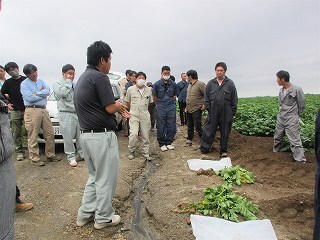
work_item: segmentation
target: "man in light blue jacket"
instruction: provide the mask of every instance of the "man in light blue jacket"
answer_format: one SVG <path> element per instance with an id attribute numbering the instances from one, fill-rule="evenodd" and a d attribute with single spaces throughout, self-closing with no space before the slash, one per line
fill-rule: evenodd
<path id="1" fill-rule="evenodd" d="M 48 110 L 46 108 L 47 102 L 47 98 L 50 93 L 50 88 L 44 80 L 38 78 L 37 67 L 32 64 L 26 64 L 23 69 L 24 74 L 28 77 L 20 84 L 20 90 L 23 97 L 24 104 L 26 108 L 24 116 L 25 127 L 27 131 L 28 135 L 28 144 L 29 158 L 32 164 L 38 166 L 43 166 L 46 164 L 40 159 L 39 152 L 39 148 L 38 144 L 37 139 L 40 129 L 42 129 L 45 142 L 45 152 L 47 160 L 53 162 L 61 161 L 61 158 L 55 155 L 55 150 L 54 133 Z"/>
<path id="2" fill-rule="evenodd" d="M 62 72 L 63 78 L 60 80 L 54 83 L 53 88 L 55 97 L 57 101 L 57 105 L 59 112 L 59 116 L 60 130 L 63 137 L 64 143 L 64 150 L 67 155 L 67 159 L 69 163 L 72 167 L 76 167 L 77 163 L 76 159 L 83 160 L 83 153 L 80 141 L 80 128 L 78 118 L 75 110 L 73 98 L 74 93 L 74 89 L 73 82 L 75 75 L 75 69 L 71 64 L 67 64 L 62 67 Z M 76 139 L 76 150 L 73 141 L 73 139 Z M 78 153 L 78 157 L 76 157 L 76 152 Z"/>

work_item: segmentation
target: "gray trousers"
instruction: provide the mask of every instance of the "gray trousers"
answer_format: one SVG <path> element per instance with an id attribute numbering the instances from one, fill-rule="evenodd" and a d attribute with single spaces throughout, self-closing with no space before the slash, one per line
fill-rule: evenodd
<path id="1" fill-rule="evenodd" d="M 112 219 L 115 212 L 112 206 L 112 201 L 117 185 L 119 165 L 119 155 L 118 144 L 116 134 L 112 131 L 108 132 L 96 133 L 81 133 L 81 140 L 83 149 L 84 157 L 88 167 L 89 177 L 85 187 L 81 205 L 78 211 L 78 219 L 83 219 L 91 217 L 95 214 L 95 220 L 97 223 L 108 222 Z"/>
<path id="2" fill-rule="evenodd" d="M 0 206 L 0 240 L 14 240 L 14 212 L 15 208 L 16 190 L 16 184 L 15 173 L 12 160 L 11 158 L 5 162 L 0 164 L 0 193 L 1 197 Z"/>
<path id="3" fill-rule="evenodd" d="M 282 146 L 282 140 L 285 134 L 286 134 L 290 142 L 290 147 L 293 154 L 293 157 L 295 161 L 306 161 L 306 159 L 304 155 L 304 150 L 301 139 L 300 135 L 299 116 L 297 115 L 293 115 L 285 118 L 283 118 L 279 116 L 277 118 L 277 123 L 274 136 L 274 142 L 273 151 L 275 152 L 279 152 Z"/>
<path id="4" fill-rule="evenodd" d="M 68 161 L 77 159 L 76 158 L 76 151 L 80 156 L 82 159 L 83 157 L 83 153 L 80 138 L 80 130 L 78 118 L 76 114 L 77 113 L 65 112 L 59 112 L 59 116 L 60 130 L 63 137 L 64 143 L 64 151 L 67 156 Z M 76 145 L 77 149 L 76 150 L 73 141 L 73 139 L 76 139 Z"/>

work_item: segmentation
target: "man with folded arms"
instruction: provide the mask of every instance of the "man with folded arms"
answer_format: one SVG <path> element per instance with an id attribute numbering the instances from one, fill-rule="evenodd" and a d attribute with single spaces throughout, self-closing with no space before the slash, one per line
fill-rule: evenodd
<path id="1" fill-rule="evenodd" d="M 50 89 L 46 82 L 42 79 L 38 79 L 37 67 L 32 64 L 26 64 L 23 69 L 24 74 L 28 77 L 21 84 L 21 93 L 23 97 L 25 108 L 26 106 L 24 117 L 25 125 L 28 135 L 28 144 L 29 158 L 32 164 L 39 166 L 43 166 L 46 164 L 40 159 L 39 152 L 39 148 L 37 140 L 40 129 L 42 129 L 45 142 L 45 152 L 47 160 L 52 162 L 56 162 L 61 160 L 61 158 L 55 156 L 55 151 L 54 132 L 52 124 L 50 120 L 49 113 L 46 108 L 47 102 L 47 98 L 50 93 Z"/>

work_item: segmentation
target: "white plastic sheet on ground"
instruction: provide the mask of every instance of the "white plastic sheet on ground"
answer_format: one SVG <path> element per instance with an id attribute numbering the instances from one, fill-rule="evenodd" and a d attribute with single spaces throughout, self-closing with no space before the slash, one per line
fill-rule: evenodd
<path id="1" fill-rule="evenodd" d="M 202 169 L 207 170 L 211 168 L 215 171 L 218 171 L 225 168 L 225 167 L 229 167 L 232 166 L 231 161 L 232 160 L 228 157 L 229 158 L 223 158 L 220 160 L 211 160 L 193 159 L 187 160 L 189 168 L 196 171 L 202 168 Z"/>
<path id="2" fill-rule="evenodd" d="M 213 217 L 202 216 L 198 215 L 192 215 L 190 216 L 194 236 L 196 237 L 196 240 L 277 240 L 274 230 L 271 223 L 269 219 L 259 220 L 254 220 L 237 223 L 222 219 Z"/>

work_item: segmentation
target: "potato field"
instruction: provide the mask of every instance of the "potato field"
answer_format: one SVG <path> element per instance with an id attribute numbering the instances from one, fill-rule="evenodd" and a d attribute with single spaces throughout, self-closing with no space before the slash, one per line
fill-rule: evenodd
<path id="1" fill-rule="evenodd" d="M 233 129 L 244 135 L 257 136 L 273 136 L 275 131 L 276 121 L 278 110 L 278 102 L 277 97 L 252 97 L 248 98 L 240 98 L 238 105 L 238 110 L 233 123 Z M 304 113 L 300 117 L 302 121 L 300 125 L 301 127 L 301 136 L 304 148 L 309 152 L 314 146 L 314 138 L 315 120 L 316 114 L 320 106 L 320 94 L 305 94 L 306 103 L 306 107 Z M 287 150 L 289 147 L 288 142 L 285 138 L 285 142 L 283 150 Z"/>

